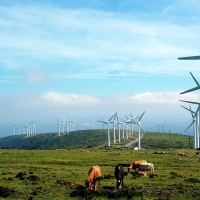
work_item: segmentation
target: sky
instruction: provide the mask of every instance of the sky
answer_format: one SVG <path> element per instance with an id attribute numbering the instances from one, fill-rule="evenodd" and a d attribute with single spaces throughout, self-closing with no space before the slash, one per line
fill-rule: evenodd
<path id="1" fill-rule="evenodd" d="M 66 1 L 62 0 L 17 0 L 0 0 L 0 106 L 0 137 L 13 135 L 14 126 L 23 128 L 32 122 L 37 125 L 37 133 L 57 132 L 58 128 L 57 120 L 69 117 L 76 121 L 74 129 L 79 130 L 102 128 L 102 124 L 96 120 L 108 121 L 111 116 L 117 112 L 119 118 L 123 119 L 127 116 L 139 116 L 145 111 L 141 121 L 141 125 L 145 131 L 158 131 L 158 127 L 166 132 L 176 132 L 190 135 L 194 133 L 192 129 L 185 130 L 192 121 L 191 114 L 180 106 L 190 107 L 189 105 L 178 100 L 200 101 L 199 90 L 190 93 L 179 95 L 182 92 L 197 85 L 190 75 L 190 71 L 200 83 L 200 60 L 192 61 L 178 60 L 177 57 L 200 55 L 200 2 L 196 0 L 156 0 L 152 1 L 144 0 L 70 0 Z M 197 105 L 191 105 L 193 110 L 197 109 Z"/>

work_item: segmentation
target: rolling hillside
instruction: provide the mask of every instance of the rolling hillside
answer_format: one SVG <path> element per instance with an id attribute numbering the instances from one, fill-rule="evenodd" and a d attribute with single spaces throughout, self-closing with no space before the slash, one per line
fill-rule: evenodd
<path id="1" fill-rule="evenodd" d="M 26 135 L 19 135 L 11 136 L 3 138 L 0 138 L 0 149 L 25 149 L 29 150 L 36 149 L 40 150 L 49 149 L 74 149 L 78 148 L 91 149 L 107 149 L 107 130 L 81 130 L 79 131 L 73 131 L 69 133 L 60 136 L 56 133 L 36 134 L 38 135 L 32 136 L 27 138 Z M 141 147 L 147 149 L 158 149 L 181 148 L 187 148 L 190 141 L 190 146 L 193 146 L 193 137 L 179 134 L 156 133 L 147 132 L 141 141 Z M 123 147 L 137 138 L 137 133 L 131 136 L 128 140 L 118 143 L 118 138 L 116 144 L 113 144 L 113 134 L 111 131 L 111 145 L 108 149 L 118 149 Z M 133 143 L 129 148 L 133 148 L 133 147 L 137 146 L 137 143 Z"/>

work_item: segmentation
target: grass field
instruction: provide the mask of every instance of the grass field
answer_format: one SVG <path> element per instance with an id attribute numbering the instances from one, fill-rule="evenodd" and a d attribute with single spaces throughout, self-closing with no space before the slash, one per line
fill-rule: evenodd
<path id="1" fill-rule="evenodd" d="M 195 150 L 191 149 L 174 149 L 164 150 L 165 154 L 155 154 L 155 149 L 123 152 L 119 151 L 111 151 L 65 150 L 1 150 L 0 152 L 0 164 L 1 172 L 0 177 L 1 181 L 0 188 L 0 195 L 1 199 L 60 199 L 124 199 L 200 199 L 200 178 L 199 157 L 195 154 Z M 125 189 L 116 190 L 116 181 L 114 177 L 114 168 L 119 163 L 124 164 L 128 164 L 137 159 L 144 159 L 155 164 L 155 174 L 153 178 L 136 176 L 132 173 L 127 174 L 124 179 Z M 95 164 L 100 165 L 102 172 L 102 179 L 97 191 L 86 190 L 85 185 L 85 181 L 87 177 L 88 170 Z M 178 152 L 185 152 L 188 156 L 179 156 Z M 127 173 L 127 167 L 124 167 L 124 168 Z M 156 151 L 164 151 L 162 149 Z"/>

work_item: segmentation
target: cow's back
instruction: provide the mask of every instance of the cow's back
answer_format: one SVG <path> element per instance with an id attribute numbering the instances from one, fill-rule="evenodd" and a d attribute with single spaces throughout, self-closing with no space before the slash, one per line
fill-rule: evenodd
<path id="1" fill-rule="evenodd" d="M 139 171 L 147 171 L 152 169 L 152 163 L 141 163 L 138 168 Z"/>

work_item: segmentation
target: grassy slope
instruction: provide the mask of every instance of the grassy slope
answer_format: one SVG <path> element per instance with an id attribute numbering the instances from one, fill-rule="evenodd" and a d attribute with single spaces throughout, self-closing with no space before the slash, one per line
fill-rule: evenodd
<path id="1" fill-rule="evenodd" d="M 82 131 L 75 131 L 68 134 L 63 135 L 59 136 L 55 133 L 44 134 L 40 134 L 33 136 L 27 138 L 26 135 L 19 135 L 2 138 L 0 138 L 0 148 L 9 149 L 27 149 L 31 150 L 36 149 L 71 149 L 82 148 L 105 149 L 107 146 L 107 130 L 86 130 Z M 176 148 L 185 148 L 189 146 L 188 141 L 189 137 L 184 135 L 176 134 L 172 134 L 162 133 L 149 133 L 151 132 L 145 134 L 144 138 L 142 139 L 141 144 L 142 148 L 148 149 L 152 149 L 152 148 L 156 149 L 163 148 L 161 149 Z M 118 143 L 118 137 L 117 139 L 117 143 L 113 145 L 113 133 L 111 130 L 111 148 L 120 148 L 137 137 L 137 134 L 135 134 L 130 138 L 124 142 Z M 133 144 L 132 148 L 138 145 L 137 144 Z M 191 136 L 191 145 L 193 140 Z M 116 136 L 118 135 L 116 130 Z"/>

